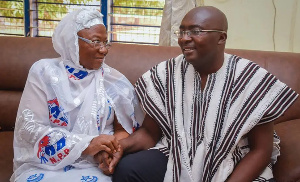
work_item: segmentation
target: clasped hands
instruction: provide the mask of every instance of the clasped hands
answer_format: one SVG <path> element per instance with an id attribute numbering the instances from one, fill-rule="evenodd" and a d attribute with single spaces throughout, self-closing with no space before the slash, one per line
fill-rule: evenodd
<path id="1" fill-rule="evenodd" d="M 123 150 L 121 146 L 120 148 L 121 149 L 116 152 L 111 154 L 105 151 L 101 151 L 94 156 L 95 160 L 99 162 L 99 166 L 98 166 L 102 171 L 104 174 L 109 175 L 113 174 L 116 165 L 117 165 L 123 154 Z"/>
<path id="2" fill-rule="evenodd" d="M 83 152 L 83 154 L 93 156 L 96 161 L 100 163 L 98 167 L 102 170 L 104 174 L 109 175 L 113 174 L 115 166 L 119 161 L 121 158 L 123 154 L 123 149 L 114 135 L 108 135 L 102 134 L 92 139 L 89 145 Z"/>

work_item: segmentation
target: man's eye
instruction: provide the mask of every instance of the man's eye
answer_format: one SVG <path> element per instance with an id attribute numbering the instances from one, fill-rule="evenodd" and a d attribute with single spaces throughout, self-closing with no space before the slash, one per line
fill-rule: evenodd
<path id="1" fill-rule="evenodd" d="M 100 43 L 102 41 L 96 40 L 91 41 L 95 43 Z"/>
<path id="2" fill-rule="evenodd" d="M 191 30 L 191 33 L 195 35 L 199 35 L 201 31 L 199 30 Z"/>

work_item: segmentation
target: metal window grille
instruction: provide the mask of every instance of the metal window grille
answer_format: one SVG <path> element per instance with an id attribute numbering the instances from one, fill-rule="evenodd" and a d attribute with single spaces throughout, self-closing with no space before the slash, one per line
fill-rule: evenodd
<path id="1" fill-rule="evenodd" d="M 4 35 L 15 36 L 24 36 L 24 13 L 23 9 L 24 3 L 23 5 L 23 0 L 2 0 L 0 3 L 0 34 Z"/>
<path id="2" fill-rule="evenodd" d="M 126 0 L 128 1 L 120 0 L 111 0 L 108 15 L 108 29 L 111 36 L 110 38 L 112 42 L 132 43 L 141 44 L 152 44 L 157 45 L 159 41 L 160 26 L 163 13 L 164 0 Z"/>
<path id="3" fill-rule="evenodd" d="M 44 36 L 48 37 L 52 36 L 53 32 L 55 28 L 59 22 L 66 14 L 75 10 L 76 9 L 83 7 L 90 7 L 101 10 L 100 9 L 100 1 L 90 0 L 37 0 L 31 4 L 31 16 L 33 20 L 31 31 L 32 36 Z"/>
<path id="4" fill-rule="evenodd" d="M 55 28 L 60 20 L 68 13 L 76 9 L 83 7 L 90 7 L 98 9 L 104 14 L 104 17 L 109 17 L 104 19 L 104 22 L 107 27 L 109 35 L 109 39 L 113 42 L 133 43 L 142 44 L 158 44 L 161 20 L 163 12 L 164 0 L 0 0 L 0 35 L 30 36 L 35 37 L 51 37 Z"/>

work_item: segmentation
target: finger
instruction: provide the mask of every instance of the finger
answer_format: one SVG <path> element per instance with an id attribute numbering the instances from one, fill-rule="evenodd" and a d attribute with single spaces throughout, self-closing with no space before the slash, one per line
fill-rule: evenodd
<path id="1" fill-rule="evenodd" d="M 104 164 L 100 165 L 99 166 L 99 167 L 105 175 L 110 175 L 113 174 L 109 171 L 108 166 L 107 166 Z"/>
<path id="2" fill-rule="evenodd" d="M 104 151 L 111 155 L 112 155 L 112 149 L 109 147 L 105 145 L 100 145 L 99 149 L 100 151 Z"/>
<path id="3" fill-rule="evenodd" d="M 109 157 L 108 157 L 104 159 L 104 163 L 108 166 L 109 165 L 111 161 Z"/>
<path id="4" fill-rule="evenodd" d="M 95 155 L 95 160 L 99 162 L 100 163 L 106 162 L 103 160 L 106 160 L 109 156 L 109 154 L 108 153 L 104 151 L 101 151 Z"/>
<path id="5" fill-rule="evenodd" d="M 118 150 L 119 146 L 119 142 L 118 141 L 115 137 L 114 135 L 103 135 L 103 137 L 106 137 L 107 141 L 107 143 L 106 143 L 108 147 L 110 147 L 114 153 Z"/>
<path id="6" fill-rule="evenodd" d="M 96 158 L 99 163 L 103 163 L 104 161 L 103 162 L 103 158 L 99 153 Z"/>
<path id="7" fill-rule="evenodd" d="M 103 163 L 101 163 L 100 165 L 99 163 L 99 168 L 102 170 L 108 170 L 108 166 Z"/>
<path id="8" fill-rule="evenodd" d="M 104 159 L 109 158 L 109 154 L 105 151 L 101 151 L 100 154 L 100 156 Z"/>
<path id="9" fill-rule="evenodd" d="M 119 149 L 120 145 L 118 140 L 114 137 L 114 140 L 112 140 L 112 143 L 116 151 L 118 150 L 119 152 Z"/>
<path id="10" fill-rule="evenodd" d="M 113 153 L 116 153 L 119 147 L 119 143 L 113 136 L 113 139 L 109 141 L 111 142 L 108 144 L 110 149 L 111 149 Z"/>
<path id="11" fill-rule="evenodd" d="M 110 162 L 111 164 L 112 159 L 113 158 L 109 157 L 106 162 L 107 166 L 109 166 Z"/>
<path id="12" fill-rule="evenodd" d="M 108 166 L 107 166 L 103 164 L 101 165 L 100 163 L 99 167 L 100 171 L 101 169 L 102 171 L 105 175 L 111 175 L 110 171 L 108 170 Z"/>
<path id="13" fill-rule="evenodd" d="M 119 157 L 114 156 L 109 165 L 109 170 L 112 174 L 114 171 L 115 167 L 118 163 L 120 159 Z"/>
<path id="14" fill-rule="evenodd" d="M 115 153 L 117 151 L 117 147 L 116 149 L 113 143 L 113 140 L 111 136 L 107 137 L 106 137 L 102 143 L 102 145 L 106 145 L 109 149 L 110 148 L 112 153 Z"/>

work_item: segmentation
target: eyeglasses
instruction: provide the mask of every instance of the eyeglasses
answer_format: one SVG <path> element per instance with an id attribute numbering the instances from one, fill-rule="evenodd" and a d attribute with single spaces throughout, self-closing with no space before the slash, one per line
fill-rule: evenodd
<path id="1" fill-rule="evenodd" d="M 174 34 L 179 38 L 183 38 L 184 34 L 185 34 L 189 37 L 198 36 L 202 35 L 205 32 L 215 32 L 226 33 L 226 31 L 218 30 L 204 30 L 197 28 L 199 29 L 185 30 L 187 31 L 179 30 L 175 31 Z"/>
<path id="2" fill-rule="evenodd" d="M 96 41 L 96 40 L 94 41 L 78 36 L 78 38 L 90 44 L 92 44 L 95 49 L 100 49 L 101 47 L 101 49 L 105 47 L 106 49 L 110 49 L 111 45 L 110 43 L 106 42 Z"/>

